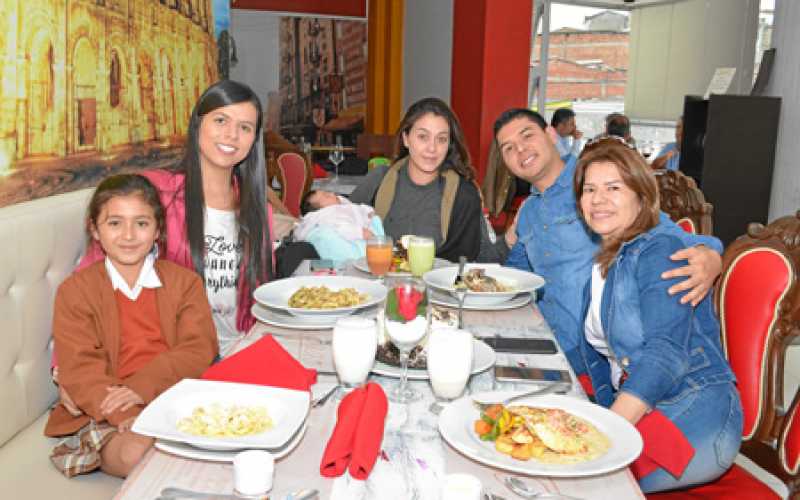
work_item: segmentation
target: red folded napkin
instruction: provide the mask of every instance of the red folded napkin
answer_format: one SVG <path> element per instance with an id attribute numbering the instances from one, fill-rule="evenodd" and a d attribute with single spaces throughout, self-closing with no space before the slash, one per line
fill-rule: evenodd
<path id="1" fill-rule="evenodd" d="M 680 477 L 694 455 L 696 451 L 679 428 L 659 410 L 653 410 L 639 421 L 636 426 L 642 436 L 644 445 L 642 453 L 637 460 L 631 464 L 631 470 L 637 479 L 646 476 L 658 468 L 662 468 L 676 478 Z"/>
<path id="2" fill-rule="evenodd" d="M 270 335 L 266 335 L 252 345 L 241 351 L 226 358 L 207 369 L 202 375 L 201 379 L 253 384 L 307 391 L 316 381 L 316 370 L 306 368 L 294 358 Z"/>
<path id="3" fill-rule="evenodd" d="M 320 178 L 326 178 L 328 175 L 328 173 L 320 164 L 315 162 L 313 165 L 313 178 L 317 179 Z"/>
<path id="4" fill-rule="evenodd" d="M 338 409 L 336 425 L 325 449 L 320 466 L 320 472 L 323 476 L 330 477 L 340 476 L 349 465 L 350 475 L 356 479 L 365 480 L 370 473 L 378 457 L 383 437 L 385 419 L 388 408 L 388 402 L 383 390 L 378 384 L 370 383 L 365 386 L 354 390 L 342 400 Z"/>

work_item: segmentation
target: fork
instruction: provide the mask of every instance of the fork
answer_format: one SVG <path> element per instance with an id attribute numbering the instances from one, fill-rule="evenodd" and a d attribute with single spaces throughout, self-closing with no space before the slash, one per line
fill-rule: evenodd
<path id="1" fill-rule="evenodd" d="M 454 284 L 456 296 L 458 300 L 458 328 L 463 329 L 463 306 L 467 291 L 467 290 L 463 281 L 463 272 L 467 260 L 465 256 L 459 256 L 459 266 L 457 275 Z"/>
<path id="2" fill-rule="evenodd" d="M 570 383 L 553 383 L 543 387 L 539 387 L 529 391 L 518 393 L 503 399 L 491 401 L 478 399 L 473 394 L 473 401 L 480 409 L 484 409 L 489 406 L 497 404 L 506 406 L 510 403 L 519 399 L 536 396 L 544 395 L 552 393 L 567 393 L 572 387 Z"/>
<path id="3" fill-rule="evenodd" d="M 324 405 L 327 400 L 339 389 L 340 385 L 336 384 L 328 390 L 323 394 L 315 399 L 311 401 L 311 408 L 316 408 Z"/>

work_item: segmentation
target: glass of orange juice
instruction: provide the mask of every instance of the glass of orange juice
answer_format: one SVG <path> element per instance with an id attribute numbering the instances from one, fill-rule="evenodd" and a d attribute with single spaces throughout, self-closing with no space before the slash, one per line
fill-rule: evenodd
<path id="1" fill-rule="evenodd" d="M 375 236 L 367 240 L 366 247 L 366 256 L 367 264 L 371 273 L 376 276 L 382 277 L 388 273 L 392 264 L 392 257 L 393 241 L 391 237 L 387 235 Z"/>

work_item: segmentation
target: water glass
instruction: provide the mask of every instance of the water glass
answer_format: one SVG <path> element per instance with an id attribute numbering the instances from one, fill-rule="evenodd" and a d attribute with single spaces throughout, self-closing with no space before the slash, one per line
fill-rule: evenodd
<path id="1" fill-rule="evenodd" d="M 235 491 L 239 494 L 247 496 L 257 496 L 266 494 L 272 487 L 274 471 L 274 458 L 267 450 L 247 450 L 236 454 L 233 459 L 234 477 L 234 485 Z"/>
<path id="2" fill-rule="evenodd" d="M 433 238 L 418 236 L 413 236 L 409 239 L 408 250 L 408 254 L 409 266 L 412 274 L 417 277 L 421 277 L 425 273 L 432 269 L 435 257 L 435 244 Z"/>
<path id="3" fill-rule="evenodd" d="M 356 316 L 348 316 L 338 320 L 333 328 L 332 347 L 334 365 L 340 382 L 343 388 L 338 397 L 340 397 L 362 384 L 366 381 L 367 377 L 373 366 L 377 348 L 377 329 L 375 320 Z"/>
<path id="4" fill-rule="evenodd" d="M 440 406 L 461 396 L 465 388 L 472 370 L 473 360 L 473 335 L 466 330 L 449 327 L 438 327 L 433 329 L 427 343 L 427 368 L 430 382 L 434 393 Z"/>
<path id="5" fill-rule="evenodd" d="M 389 236 L 376 236 L 367 240 L 366 245 L 366 258 L 368 267 L 371 273 L 375 276 L 382 277 L 388 273 L 392 264 L 393 239 Z"/>

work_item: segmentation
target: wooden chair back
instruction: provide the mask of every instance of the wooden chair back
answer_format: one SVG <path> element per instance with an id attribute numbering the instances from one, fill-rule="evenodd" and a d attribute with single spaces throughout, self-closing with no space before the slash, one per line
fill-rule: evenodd
<path id="1" fill-rule="evenodd" d="M 665 170 L 656 172 L 656 177 L 659 189 L 661 210 L 668 214 L 672 220 L 689 232 L 707 235 L 713 234 L 713 206 L 706 201 L 704 196 L 692 178 L 685 175 L 681 172 Z"/>
<path id="2" fill-rule="evenodd" d="M 723 349 L 736 375 L 744 412 L 744 422 L 742 452 L 785 483 L 793 494 L 800 495 L 800 417 L 798 392 L 790 401 L 784 401 L 784 364 L 788 345 L 800 335 L 800 285 L 797 280 L 800 269 L 800 212 L 794 216 L 783 217 L 766 226 L 751 223 L 747 233 L 730 244 L 723 255 L 723 270 L 718 283 L 715 298 L 720 317 Z"/>
<path id="3" fill-rule="evenodd" d="M 291 214 L 296 217 L 300 217 L 300 203 L 306 191 L 306 182 L 309 178 L 309 169 L 304 159 L 300 154 L 291 152 L 281 154 L 277 159 L 277 162 L 280 174 L 281 192 L 281 200 Z"/>

